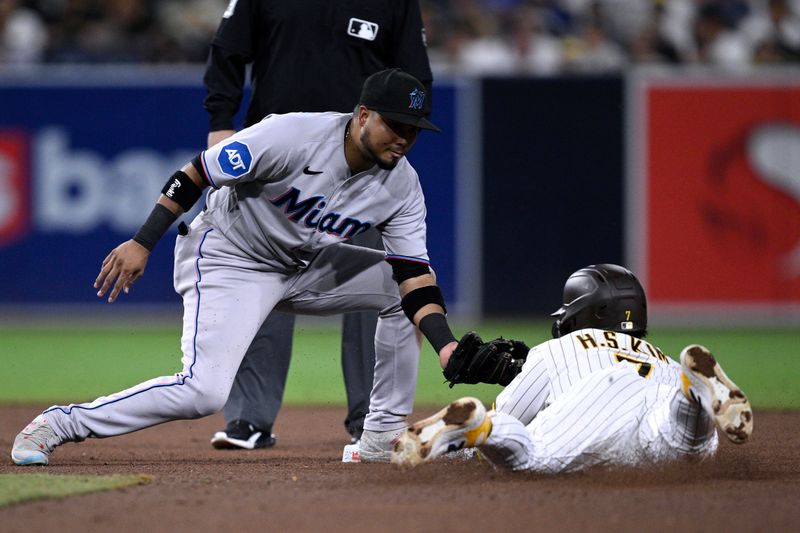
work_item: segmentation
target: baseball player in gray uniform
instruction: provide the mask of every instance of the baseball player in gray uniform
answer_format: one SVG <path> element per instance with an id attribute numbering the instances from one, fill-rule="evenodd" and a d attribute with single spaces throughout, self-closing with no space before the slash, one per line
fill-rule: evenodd
<path id="1" fill-rule="evenodd" d="M 598 465 L 641 465 L 689 456 L 711 456 L 718 447 L 717 427 L 735 444 L 747 441 L 753 430 L 753 412 L 745 395 L 726 375 L 710 352 L 700 345 L 689 345 L 681 352 L 679 364 L 644 339 L 647 326 L 646 294 L 633 273 L 620 266 L 603 264 L 582 268 L 569 278 L 564 289 L 564 305 L 554 314 L 553 339 L 531 349 L 520 372 L 496 399 L 496 408 L 488 412 L 478 399 L 468 397 L 455 401 L 435 415 L 412 425 L 398 442 L 393 461 L 412 466 L 464 447 L 477 447 L 490 462 L 516 470 L 556 473 L 576 471 Z"/>
<path id="2" fill-rule="evenodd" d="M 134 238 L 116 247 L 105 259 L 94 286 L 112 303 L 142 275 L 151 249 L 179 215 L 193 206 L 206 186 L 211 186 L 206 209 L 187 227 L 181 225 L 175 248 L 174 286 L 183 299 L 182 371 L 171 376 L 160 377 L 89 403 L 53 406 L 38 416 L 15 438 L 11 456 L 16 464 L 47 464 L 50 453 L 59 444 L 124 434 L 175 419 L 191 419 L 215 413 L 224 406 L 241 360 L 257 330 L 272 309 L 319 315 L 374 309 L 378 311 L 375 376 L 361 447 L 361 460 L 389 461 L 393 441 L 406 426 L 415 392 L 420 344 L 417 327 L 433 345 L 444 367 L 457 343 L 447 323 L 443 298 L 430 270 L 426 245 L 425 204 L 418 176 L 405 157 L 421 129 L 439 130 L 425 117 L 425 88 L 417 79 L 397 69 L 380 71 L 366 79 L 355 113 L 294 113 L 270 116 L 200 154 L 168 180 L 150 216 Z M 386 253 L 341 242 L 374 226 L 381 232 Z"/>

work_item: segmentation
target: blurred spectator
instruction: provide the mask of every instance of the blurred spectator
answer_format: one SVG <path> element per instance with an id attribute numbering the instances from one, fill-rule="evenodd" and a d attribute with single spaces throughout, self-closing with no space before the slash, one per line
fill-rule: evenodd
<path id="1" fill-rule="evenodd" d="M 618 44 L 608 38 L 603 28 L 598 24 L 591 24 L 583 29 L 582 33 L 574 41 L 573 50 L 568 59 L 568 67 L 573 71 L 585 73 L 597 73 L 615 71 L 619 71 L 626 65 L 626 54 Z"/>
<path id="2" fill-rule="evenodd" d="M 208 46 L 215 33 L 220 20 L 228 2 L 219 0 L 160 0 L 158 4 L 157 16 L 163 33 L 170 36 L 170 40 L 163 43 L 164 50 L 175 54 L 180 57 L 179 61 L 190 62 L 205 62 L 208 55 Z"/>
<path id="3" fill-rule="evenodd" d="M 614 17 L 603 17 L 603 2 L 594 0 L 588 3 L 577 30 L 570 40 L 567 55 L 567 67 L 572 71 L 587 73 L 596 73 L 621 70 L 627 61 L 625 52 L 620 45 L 609 37 L 605 28 L 604 20 L 614 20 Z"/>
<path id="4" fill-rule="evenodd" d="M 675 50 L 678 63 L 688 62 L 695 52 L 695 44 L 693 27 L 697 9 L 697 0 L 664 0 L 662 4 L 658 29 L 659 34 L 667 44 Z"/>
<path id="5" fill-rule="evenodd" d="M 762 64 L 800 61 L 800 17 L 791 9 L 789 0 L 768 0 L 766 9 L 754 13 L 743 24 L 744 33 L 755 43 L 755 61 Z"/>
<path id="6" fill-rule="evenodd" d="M 0 0 L 0 63 L 17 64 L 31 64 L 41 61 L 47 41 L 47 34 L 45 26 L 38 13 L 23 6 L 18 0 Z"/>
<path id="7" fill-rule="evenodd" d="M 556 74 L 563 69 L 564 59 L 562 44 L 560 40 L 548 30 L 546 23 L 547 14 L 544 10 L 524 7 L 514 13 L 514 21 L 511 39 L 512 48 L 516 56 L 516 63 L 518 72 L 546 75 Z"/>
<path id="8" fill-rule="evenodd" d="M 652 15 L 649 21 L 633 39 L 629 49 L 632 62 L 638 63 L 646 63 L 677 64 L 682 61 L 680 51 L 667 35 L 667 27 L 665 21 L 665 7 L 666 1 L 655 1 L 652 6 Z"/>
<path id="9" fill-rule="evenodd" d="M 504 74 L 514 72 L 514 56 L 506 37 L 507 33 L 502 25 L 500 14 L 503 6 L 495 6 L 476 0 L 451 0 L 447 7 L 451 23 L 446 43 L 448 60 L 455 72 L 472 73 Z"/>
<path id="10" fill-rule="evenodd" d="M 456 71 L 468 74 L 509 74 L 514 72 L 516 63 L 513 51 L 504 37 L 499 34 L 481 35 L 469 34 L 470 28 L 462 25 L 460 29 L 465 33 L 456 33 L 449 44 L 454 47 L 454 59 Z"/>
<path id="11" fill-rule="evenodd" d="M 589 31 L 589 26 L 599 26 L 605 38 L 616 43 L 625 49 L 630 45 L 649 23 L 652 17 L 652 5 L 658 3 L 651 0 L 565 0 L 564 2 L 578 19 L 583 31 L 579 30 L 575 33 L 584 33 L 590 38 L 594 38 L 593 31 Z"/>
<path id="12" fill-rule="evenodd" d="M 729 69 L 739 69 L 751 65 L 753 50 L 751 44 L 742 32 L 737 31 L 737 25 L 741 17 L 742 9 L 732 5 L 740 2 L 723 2 L 710 2 L 701 6 L 694 24 L 695 52 L 692 58 L 694 62 L 715 65 Z"/>
<path id="13" fill-rule="evenodd" d="M 157 42 L 159 33 L 152 7 L 152 2 L 145 0 L 55 0 L 40 3 L 48 22 L 50 36 L 46 56 L 47 62 L 72 63 L 91 63 L 150 62 L 156 59 L 151 52 L 152 43 Z"/>
<path id="14" fill-rule="evenodd" d="M 800 61 L 800 0 L 421 0 L 431 64 L 437 73 L 507 74 L 526 73 L 546 75 L 567 71 L 589 73 L 623 69 L 629 64 L 650 63 L 678 65 L 699 64 L 728 69 Z M 0 64 L 27 64 L 43 62 L 96 63 L 100 62 L 203 63 L 216 25 L 229 0 L 0 0 Z"/>

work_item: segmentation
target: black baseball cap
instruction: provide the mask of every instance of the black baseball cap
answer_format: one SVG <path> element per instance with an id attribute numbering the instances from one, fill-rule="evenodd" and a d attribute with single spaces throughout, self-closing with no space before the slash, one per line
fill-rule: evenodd
<path id="1" fill-rule="evenodd" d="M 442 131 L 427 119 L 426 106 L 427 93 L 422 83 L 414 77 L 398 68 L 380 71 L 373 74 L 366 79 L 363 85 L 359 103 L 369 109 L 376 111 L 382 116 L 395 121 L 438 132 Z"/>

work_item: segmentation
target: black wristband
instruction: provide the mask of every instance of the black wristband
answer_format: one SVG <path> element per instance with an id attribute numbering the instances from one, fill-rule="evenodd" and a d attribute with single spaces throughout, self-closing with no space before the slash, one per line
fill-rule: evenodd
<path id="1" fill-rule="evenodd" d="M 433 347 L 437 354 L 445 346 L 451 342 L 457 341 L 450 329 L 445 316 L 440 313 L 430 313 L 422 318 L 419 323 L 419 328 Z"/>
<path id="2" fill-rule="evenodd" d="M 161 204 L 156 204 L 147 219 L 134 236 L 133 240 L 146 248 L 147 250 L 152 251 L 158 241 L 177 218 L 177 215 Z"/>

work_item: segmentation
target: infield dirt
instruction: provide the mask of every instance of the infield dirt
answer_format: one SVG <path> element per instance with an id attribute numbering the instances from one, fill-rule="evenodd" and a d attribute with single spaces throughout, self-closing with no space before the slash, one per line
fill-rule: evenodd
<path id="1" fill-rule="evenodd" d="M 60 531 L 173 532 L 323 531 L 327 533 L 367 531 L 437 532 L 450 531 L 669 531 L 798 531 L 800 511 L 800 412 L 756 412 L 754 439 L 741 447 L 723 441 L 716 458 L 703 462 L 683 462 L 652 470 L 595 470 L 577 475 L 548 476 L 502 472 L 476 461 L 447 460 L 405 471 L 388 464 L 342 464 L 340 455 L 347 436 L 341 424 L 342 408 L 283 408 L 275 429 L 279 440 L 276 448 L 249 452 L 217 451 L 209 446 L 210 435 L 224 425 L 221 414 L 195 421 L 173 422 L 122 437 L 90 440 L 57 448 L 48 467 L 15 467 L 8 456 L 14 435 L 41 410 L 42 406 L 0 406 L 0 473 L 100 474 L 137 473 L 153 476 L 151 484 L 126 489 L 0 508 L 0 532 Z M 420 409 L 412 421 L 432 413 L 434 409 Z"/>

